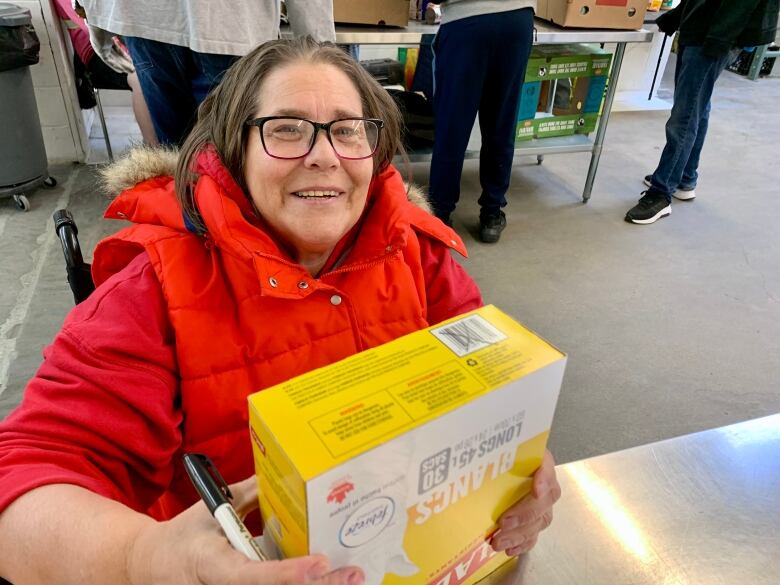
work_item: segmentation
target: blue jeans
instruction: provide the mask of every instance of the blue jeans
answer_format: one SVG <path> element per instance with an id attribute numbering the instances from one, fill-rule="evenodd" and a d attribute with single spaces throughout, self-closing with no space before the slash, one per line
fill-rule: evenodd
<path id="1" fill-rule="evenodd" d="M 238 57 L 194 52 L 186 47 L 135 37 L 124 37 L 124 41 L 130 52 L 144 97 L 148 106 L 158 140 L 163 145 L 181 145 L 194 123 L 198 106 L 213 87 L 219 83 L 223 74 Z"/>
<path id="2" fill-rule="evenodd" d="M 459 200 L 462 168 L 469 137 L 478 111 L 482 142 L 480 156 L 481 218 L 497 215 L 507 202 L 505 196 L 509 186 L 514 152 L 514 141 L 518 100 L 532 43 L 533 25 L 533 9 L 525 9 L 475 16 L 454 21 L 441 26 L 434 42 L 434 90 L 435 138 L 430 170 L 429 193 L 434 210 L 439 217 L 448 218 Z"/>
<path id="3" fill-rule="evenodd" d="M 651 177 L 652 191 L 665 195 L 670 201 L 673 193 L 679 188 L 691 189 L 696 186 L 698 178 L 698 165 L 708 126 L 708 120 L 711 107 L 711 98 L 715 83 L 720 74 L 734 58 L 732 51 L 718 60 L 703 55 L 701 46 L 680 46 L 678 50 L 675 80 L 674 101 L 670 117 L 666 125 L 666 143 L 657 168 Z"/>

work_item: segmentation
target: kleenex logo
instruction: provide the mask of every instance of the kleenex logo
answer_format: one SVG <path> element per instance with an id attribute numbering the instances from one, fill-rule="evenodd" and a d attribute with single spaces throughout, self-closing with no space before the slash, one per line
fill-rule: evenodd
<path id="1" fill-rule="evenodd" d="M 389 525 L 394 513 L 395 505 L 392 499 L 382 496 L 367 502 L 350 515 L 340 530 L 339 539 L 343 546 L 351 548 L 362 546 L 376 537 Z"/>

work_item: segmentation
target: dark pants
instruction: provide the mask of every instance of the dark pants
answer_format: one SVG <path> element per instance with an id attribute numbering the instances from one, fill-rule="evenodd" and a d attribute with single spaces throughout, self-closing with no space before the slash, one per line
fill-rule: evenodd
<path id="1" fill-rule="evenodd" d="M 708 126 L 708 120 L 711 107 L 711 98 L 715 83 L 720 74 L 734 58 L 733 51 L 719 59 L 713 59 L 702 54 L 702 48 L 698 46 L 679 46 L 675 74 L 674 101 L 670 117 L 666 125 L 666 143 L 657 168 L 651 178 L 652 190 L 665 195 L 670 201 L 673 193 L 679 188 L 694 189 L 698 179 L 698 165 Z"/>
<path id="2" fill-rule="evenodd" d="M 495 215 L 505 206 L 514 153 L 514 141 L 518 100 L 532 43 L 533 23 L 533 9 L 524 9 L 477 16 L 454 21 L 441 26 L 434 42 L 434 108 L 436 123 L 435 140 L 430 170 L 429 194 L 436 214 L 446 219 L 458 203 L 463 160 L 471 131 L 478 111 L 482 142 L 480 155 L 481 217 Z"/>
<path id="3" fill-rule="evenodd" d="M 87 69 L 93 86 L 98 89 L 119 90 L 131 90 L 127 80 L 127 74 L 116 72 L 107 65 L 95 54 L 87 65 Z"/>
<path id="4" fill-rule="evenodd" d="M 131 54 L 145 100 L 148 106 L 157 137 L 161 144 L 178 145 L 182 143 L 194 123 L 197 109 L 210 90 L 218 84 L 223 74 L 238 57 L 223 55 L 198 53 L 185 47 L 134 37 L 124 37 L 124 41 Z"/>

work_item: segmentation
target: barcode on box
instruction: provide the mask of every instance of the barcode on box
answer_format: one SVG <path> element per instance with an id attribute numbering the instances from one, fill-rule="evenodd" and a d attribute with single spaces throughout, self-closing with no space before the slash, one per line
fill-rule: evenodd
<path id="1" fill-rule="evenodd" d="M 461 357 L 503 340 L 508 337 L 479 315 L 472 315 L 456 322 L 431 330 L 432 334 L 436 337 L 457 355 Z"/>

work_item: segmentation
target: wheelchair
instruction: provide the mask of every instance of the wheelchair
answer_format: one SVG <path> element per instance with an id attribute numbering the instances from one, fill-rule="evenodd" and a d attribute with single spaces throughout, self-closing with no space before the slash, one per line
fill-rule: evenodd
<path id="1" fill-rule="evenodd" d="M 61 243 L 66 265 L 67 279 L 73 295 L 75 304 L 79 304 L 87 298 L 96 289 L 91 274 L 91 264 L 84 262 L 78 238 L 78 229 L 71 213 L 66 209 L 60 209 L 53 213 L 54 226 L 56 234 Z"/>

